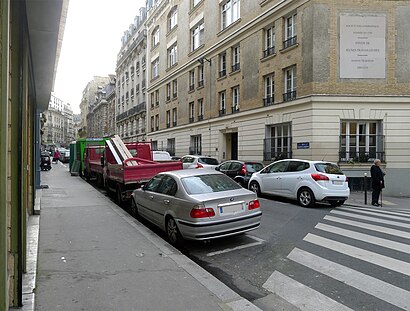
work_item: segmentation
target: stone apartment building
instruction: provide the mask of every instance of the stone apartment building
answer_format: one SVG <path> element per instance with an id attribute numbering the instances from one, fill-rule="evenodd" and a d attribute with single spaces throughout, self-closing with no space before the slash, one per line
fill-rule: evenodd
<path id="1" fill-rule="evenodd" d="M 163 0 L 149 3 L 147 21 L 147 64 L 148 80 L 147 137 L 159 146 L 165 146 L 179 156 L 190 153 L 215 156 L 220 160 L 234 159 L 271 161 L 287 157 L 337 162 L 349 178 L 352 188 L 359 187 L 375 158 L 381 158 L 386 172 L 386 193 L 398 195 L 410 195 L 410 95 L 410 59 L 408 55 L 410 36 L 410 5 L 408 1 L 385 1 L 277 0 L 246 1 L 242 0 L 202 1 Z"/>
<path id="2" fill-rule="evenodd" d="M 83 91 L 82 99 L 80 104 L 81 116 L 81 126 L 80 137 L 90 137 L 87 132 L 88 128 L 87 121 L 87 115 L 89 114 L 91 105 L 95 103 L 96 99 L 96 94 L 99 87 L 106 85 L 110 81 L 110 77 L 93 76 L 93 80 L 89 81 Z"/>
<path id="3" fill-rule="evenodd" d="M 43 129 L 43 134 L 41 138 L 42 145 L 58 146 L 57 147 L 63 146 L 67 147 L 75 138 L 74 131 L 73 116 L 73 112 L 69 103 L 66 103 L 62 100 L 52 94 L 49 103 L 48 110 L 43 112 L 46 119 Z"/>
<path id="4" fill-rule="evenodd" d="M 115 109 L 116 123 L 116 133 L 125 141 L 145 141 L 146 137 L 146 89 L 147 85 L 146 52 L 146 46 L 147 36 L 144 24 L 146 17 L 146 8 L 141 8 L 138 16 L 136 16 L 134 22 L 124 34 L 122 38 L 122 45 L 117 59 L 116 72 L 117 81 L 116 84 L 116 105 Z"/>
<path id="5" fill-rule="evenodd" d="M 109 75 L 110 81 L 106 85 L 98 86 L 95 95 L 95 101 L 90 105 L 89 112 L 87 115 L 87 137 L 105 137 L 110 135 L 114 130 L 115 119 L 115 115 L 112 110 L 113 107 L 115 107 L 115 80 L 116 80 L 114 75 Z"/>

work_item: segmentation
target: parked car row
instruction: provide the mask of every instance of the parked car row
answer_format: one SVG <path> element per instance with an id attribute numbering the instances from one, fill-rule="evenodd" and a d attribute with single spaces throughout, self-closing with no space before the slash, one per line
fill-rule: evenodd
<path id="1" fill-rule="evenodd" d="M 263 194 L 269 194 L 297 200 L 302 207 L 311 207 L 317 202 L 327 202 L 334 206 L 342 205 L 350 194 L 347 178 L 336 164 L 324 161 L 313 161 L 294 159 L 288 159 L 274 162 L 265 167 L 262 162 L 229 160 L 219 164 L 216 158 L 190 155 L 181 158 L 184 169 L 159 173 L 141 188 L 133 191 L 131 211 L 156 225 L 164 231 L 172 244 L 179 244 L 183 239 L 204 240 L 230 236 L 253 230 L 259 227 L 261 218 L 260 204 L 257 197 Z"/>

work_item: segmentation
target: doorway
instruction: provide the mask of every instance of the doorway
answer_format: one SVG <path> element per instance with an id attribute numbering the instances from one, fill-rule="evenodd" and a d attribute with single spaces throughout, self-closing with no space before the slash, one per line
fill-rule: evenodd
<path id="1" fill-rule="evenodd" d="M 234 132 L 230 134 L 231 146 L 231 159 L 234 160 L 238 160 L 238 133 L 236 132 Z"/>

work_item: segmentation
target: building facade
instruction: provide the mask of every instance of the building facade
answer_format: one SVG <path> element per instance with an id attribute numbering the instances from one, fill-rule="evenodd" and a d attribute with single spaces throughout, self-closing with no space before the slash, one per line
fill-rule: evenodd
<path id="1" fill-rule="evenodd" d="M 82 98 L 80 105 L 81 117 L 81 129 L 79 133 L 79 137 L 93 137 L 87 134 L 88 127 L 87 120 L 87 115 L 89 114 L 91 105 L 93 105 L 96 101 L 96 94 L 99 87 L 103 87 L 110 81 L 110 77 L 94 76 L 92 81 L 88 82 L 86 87 L 84 88 Z"/>
<path id="2" fill-rule="evenodd" d="M 221 1 L 190 1 L 164 0 L 155 2 L 148 10 L 147 24 L 148 102 L 148 139 L 174 150 L 177 155 L 199 153 L 215 156 L 220 160 L 235 159 L 272 161 L 283 158 L 323 159 L 338 163 L 349 178 L 352 188 L 359 186 L 375 158 L 380 158 L 386 171 L 386 193 L 398 195 L 410 195 L 410 162 L 407 156 L 410 152 L 410 60 L 407 55 L 410 23 L 410 4 L 406 1 L 286 1 L 270 0 L 258 1 L 229 0 Z"/>
<path id="3" fill-rule="evenodd" d="M 42 113 L 44 116 L 46 121 L 43 128 L 43 133 L 41 139 L 42 145 L 54 146 L 61 147 L 68 147 L 71 142 L 75 139 L 74 127 L 73 118 L 73 112 L 69 103 L 66 103 L 57 97 L 52 94 L 49 103 L 48 110 Z"/>
<path id="4" fill-rule="evenodd" d="M 23 287 L 23 277 L 32 277 L 32 267 L 27 262 L 27 230 L 30 223 L 34 229 L 38 228 L 39 215 L 34 215 L 34 209 L 37 199 L 37 190 L 40 186 L 40 114 L 48 108 L 62 42 L 69 1 L 20 1 L 2 0 L 0 4 L 0 131 L 0 297 L 0 310 L 20 309 L 24 304 L 33 307 L 35 287 Z"/>
<path id="5" fill-rule="evenodd" d="M 116 133 L 125 141 L 145 141 L 146 137 L 146 89 L 147 85 L 146 56 L 146 43 L 147 37 L 144 25 L 146 18 L 146 8 L 141 8 L 138 16 L 136 16 L 134 22 L 124 34 L 122 38 L 122 46 L 117 58 L 116 73 L 117 80 L 116 83 L 116 103 L 115 107 L 116 125 Z"/>

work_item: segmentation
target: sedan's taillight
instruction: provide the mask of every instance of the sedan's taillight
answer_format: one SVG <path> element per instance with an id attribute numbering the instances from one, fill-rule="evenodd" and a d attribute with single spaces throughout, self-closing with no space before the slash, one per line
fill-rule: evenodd
<path id="1" fill-rule="evenodd" d="M 257 200 L 250 201 L 248 205 L 248 210 L 252 210 L 255 209 L 260 208 L 260 202 L 256 199 Z"/>
<path id="2" fill-rule="evenodd" d="M 242 175 L 246 175 L 246 165 L 244 164 L 243 163 L 240 174 Z"/>
<path id="3" fill-rule="evenodd" d="M 199 163 L 197 163 L 196 168 L 203 168 L 203 166 Z"/>
<path id="4" fill-rule="evenodd" d="M 328 181 L 329 179 L 326 175 L 320 174 L 313 174 L 312 172 L 311 177 L 316 181 Z"/>
<path id="5" fill-rule="evenodd" d="M 202 205 L 197 205 L 195 206 L 194 206 L 190 213 L 190 216 L 193 218 L 202 218 L 211 217 L 215 216 L 215 210 L 214 212 L 213 208 L 206 208 Z"/>

